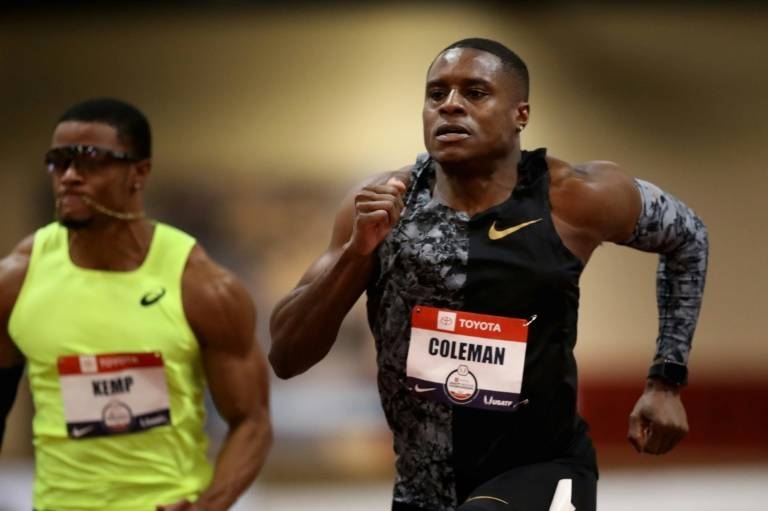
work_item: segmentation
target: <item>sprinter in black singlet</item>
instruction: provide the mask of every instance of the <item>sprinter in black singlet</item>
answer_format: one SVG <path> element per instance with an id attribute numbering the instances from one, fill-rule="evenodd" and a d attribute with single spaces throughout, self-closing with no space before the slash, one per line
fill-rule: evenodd
<path id="1" fill-rule="evenodd" d="M 335 340 L 342 319 L 363 291 L 367 291 L 369 320 L 378 352 L 378 382 L 382 404 L 393 435 L 397 469 L 392 510 L 456 510 L 595 511 L 598 466 L 586 425 L 576 411 L 577 377 L 574 355 L 580 275 L 593 250 L 606 240 L 661 254 L 658 276 L 660 332 L 646 387 L 630 417 L 629 438 L 638 451 L 659 454 L 669 451 L 688 431 L 679 391 L 687 376 L 686 364 L 703 291 L 708 243 L 705 226 L 683 203 L 647 182 L 630 178 L 610 162 L 591 162 L 573 166 L 548 155 L 545 149 L 521 151 L 519 135 L 529 121 L 528 72 L 520 58 L 500 43 L 483 39 L 468 39 L 453 44 L 438 55 L 428 71 L 423 117 L 426 154 L 412 166 L 372 178 L 351 193 L 338 214 L 329 249 L 310 267 L 297 286 L 273 311 L 270 360 L 277 374 L 285 378 L 299 374 L 323 358 Z"/>

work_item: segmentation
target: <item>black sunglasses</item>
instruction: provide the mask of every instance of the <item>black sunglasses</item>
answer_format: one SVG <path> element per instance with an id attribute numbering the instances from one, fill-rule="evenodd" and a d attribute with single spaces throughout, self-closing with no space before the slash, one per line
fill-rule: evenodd
<path id="1" fill-rule="evenodd" d="M 73 162 L 77 171 L 88 173 L 98 171 L 108 164 L 116 161 L 129 163 L 141 160 L 126 153 L 114 151 L 90 145 L 68 145 L 50 149 L 45 155 L 45 164 L 49 173 L 64 174 Z"/>

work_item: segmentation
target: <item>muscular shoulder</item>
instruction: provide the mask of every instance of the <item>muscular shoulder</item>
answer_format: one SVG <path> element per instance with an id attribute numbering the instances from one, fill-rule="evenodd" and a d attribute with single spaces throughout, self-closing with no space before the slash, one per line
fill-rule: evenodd
<path id="1" fill-rule="evenodd" d="M 34 241 L 34 235 L 30 235 L 23 240 L 14 248 L 10 254 L 0 260 L 0 310 L 9 312 L 16 300 L 21 289 L 28 268 Z"/>
<path id="2" fill-rule="evenodd" d="M 547 160 L 550 172 L 550 201 L 553 214 L 571 226 L 584 230 L 594 237 L 597 242 L 608 241 L 624 241 L 630 236 L 640 211 L 640 199 L 632 178 L 615 163 L 608 161 L 590 161 L 573 165 L 549 156 Z"/>
<path id="3" fill-rule="evenodd" d="M 23 362 L 23 356 L 13 344 L 7 331 L 8 322 L 12 311 L 21 290 L 28 268 L 33 245 L 34 236 L 30 235 L 17 245 L 9 255 L 0 260 L 0 367 L 9 367 Z"/>
<path id="4" fill-rule="evenodd" d="M 7 271 L 18 271 L 21 267 L 25 272 L 32 252 L 34 241 L 34 233 L 25 238 L 14 247 L 10 254 L 0 260 L 0 265 L 2 265 L 2 270 Z"/>
<path id="5" fill-rule="evenodd" d="M 613 194 L 620 192 L 625 185 L 632 185 L 632 178 L 622 171 L 616 163 L 609 161 L 590 161 L 573 165 L 555 158 L 547 157 L 550 174 L 550 193 L 551 199 L 562 201 L 569 201 L 573 199 L 607 200 Z"/>
<path id="6" fill-rule="evenodd" d="M 255 323 L 255 308 L 249 293 L 241 281 L 229 270 L 215 262 L 200 245 L 195 245 L 189 256 L 182 280 L 183 304 L 187 319 L 201 344 L 217 342 L 235 350 L 246 348 L 238 345 L 242 340 L 251 338 Z"/>

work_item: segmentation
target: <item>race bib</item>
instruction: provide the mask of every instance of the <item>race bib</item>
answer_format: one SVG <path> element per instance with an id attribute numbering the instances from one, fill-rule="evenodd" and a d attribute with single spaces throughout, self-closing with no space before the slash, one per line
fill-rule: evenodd
<path id="1" fill-rule="evenodd" d="M 412 312 L 412 325 L 406 372 L 409 386 L 413 392 L 427 399 L 450 404 L 500 411 L 514 411 L 519 403 L 525 357 L 529 320 L 447 310 L 417 305 Z"/>
<path id="2" fill-rule="evenodd" d="M 74 439 L 128 433 L 146 430 L 171 423 L 169 399 L 161 353 L 121 353 L 116 354 L 63 356 L 58 358 L 58 369 L 68 436 Z"/>

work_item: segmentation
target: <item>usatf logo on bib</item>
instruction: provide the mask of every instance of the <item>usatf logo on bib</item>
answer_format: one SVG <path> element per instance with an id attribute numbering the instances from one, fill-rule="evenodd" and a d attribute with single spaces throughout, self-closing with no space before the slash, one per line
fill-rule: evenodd
<path id="1" fill-rule="evenodd" d="M 412 312 L 412 325 L 406 372 L 408 383 L 413 392 L 427 399 L 450 404 L 502 411 L 514 411 L 519 403 L 525 357 L 529 320 L 447 310 L 417 305 Z"/>

